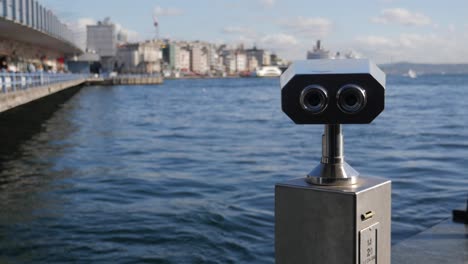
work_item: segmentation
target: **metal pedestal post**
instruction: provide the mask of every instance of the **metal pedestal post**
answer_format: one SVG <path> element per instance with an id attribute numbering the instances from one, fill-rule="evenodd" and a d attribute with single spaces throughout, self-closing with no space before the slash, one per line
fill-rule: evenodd
<path id="1" fill-rule="evenodd" d="M 323 153 L 321 162 L 307 177 L 277 184 L 275 190 L 275 256 L 277 264 L 315 263 L 338 264 L 390 264 L 391 240 L 391 182 L 385 179 L 358 177 L 359 173 L 353 169 L 344 161 L 343 152 L 343 139 L 341 131 L 341 125 L 326 125 L 323 141 Z"/>
<path id="2" fill-rule="evenodd" d="M 325 126 L 324 133 L 322 137 L 322 156 L 320 164 L 311 171 L 307 176 L 307 181 L 312 184 L 323 185 L 331 185 L 335 186 L 340 185 L 349 185 L 356 184 L 358 179 L 359 173 L 350 166 L 344 159 L 344 146 L 342 130 L 342 124 L 327 124 Z"/>

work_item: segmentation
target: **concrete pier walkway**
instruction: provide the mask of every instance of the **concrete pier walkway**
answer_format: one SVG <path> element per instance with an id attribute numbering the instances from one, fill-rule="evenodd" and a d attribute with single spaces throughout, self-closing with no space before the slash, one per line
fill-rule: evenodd
<path id="1" fill-rule="evenodd" d="M 150 85 L 161 84 L 165 81 L 161 75 L 146 75 L 142 74 L 140 75 L 120 75 L 115 77 L 97 78 L 90 78 L 87 80 L 87 84 L 94 85 Z"/>
<path id="2" fill-rule="evenodd" d="M 61 91 L 66 89 L 80 85 L 86 82 L 86 78 L 77 78 L 79 79 L 65 81 L 61 82 L 53 83 L 27 89 L 20 89 L 4 93 L 0 93 L 0 113 L 16 107 L 25 104 Z"/>
<path id="3" fill-rule="evenodd" d="M 85 75 L 63 74 L 50 74 L 36 73 L 32 74 L 14 73 L 0 73 L 0 113 L 16 107 L 36 100 L 61 91 L 66 89 L 84 84 L 91 85 L 150 85 L 163 83 L 163 79 L 161 75 L 145 75 L 141 74 L 137 75 L 121 75 L 113 77 L 95 78 Z"/>
<path id="4" fill-rule="evenodd" d="M 438 264 L 442 263 L 453 264 L 468 264 L 468 225 L 460 223 L 454 223 L 451 219 L 443 222 L 392 247 L 392 263 L 399 264 Z"/>

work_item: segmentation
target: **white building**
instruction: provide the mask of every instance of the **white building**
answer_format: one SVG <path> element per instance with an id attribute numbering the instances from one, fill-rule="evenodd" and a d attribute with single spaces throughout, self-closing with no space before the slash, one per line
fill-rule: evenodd
<path id="1" fill-rule="evenodd" d="M 207 74 L 209 71 L 209 64 L 208 49 L 204 44 L 200 43 L 194 43 L 191 47 L 191 70 L 196 73 L 201 74 Z"/>
<path id="2" fill-rule="evenodd" d="M 259 67 L 271 65 L 271 56 L 269 52 L 262 49 L 258 49 L 258 48 L 254 46 L 252 49 L 247 49 L 246 51 L 249 61 L 253 57 L 255 58 L 257 62 Z"/>
<path id="3" fill-rule="evenodd" d="M 243 72 L 248 70 L 248 65 L 247 54 L 243 51 L 237 51 L 235 55 L 236 67 L 236 71 L 239 72 Z"/>
<path id="4" fill-rule="evenodd" d="M 248 58 L 248 70 L 251 72 L 255 71 L 259 68 L 259 64 L 256 57 L 252 57 Z"/>
<path id="5" fill-rule="evenodd" d="M 99 21 L 97 25 L 87 25 L 87 51 L 91 53 L 97 53 L 101 58 L 101 63 L 104 71 L 113 71 L 115 67 L 115 58 L 117 51 L 117 47 L 118 41 L 117 37 L 116 26 L 112 23 L 111 23 L 109 18 L 106 18 L 103 22 Z"/>
<path id="6" fill-rule="evenodd" d="M 119 47 L 115 61 L 120 72 L 127 73 L 155 73 L 161 71 L 161 67 L 162 53 L 160 48 L 162 44 L 157 41 L 147 41 L 145 42 L 126 44 Z"/>
<path id="7" fill-rule="evenodd" d="M 208 44 L 207 49 L 208 47 L 208 58 L 209 66 L 210 70 L 215 72 L 217 73 L 224 72 L 223 59 L 221 55 L 218 50 L 217 46 L 214 44 Z"/>
<path id="8" fill-rule="evenodd" d="M 178 43 L 175 45 L 174 54 L 175 52 L 174 57 L 175 61 L 174 62 L 174 68 L 177 70 L 187 71 L 191 69 L 191 56 L 190 51 L 187 45 L 182 43 Z"/>
<path id="9" fill-rule="evenodd" d="M 227 73 L 232 75 L 233 74 L 236 72 L 236 58 L 235 53 L 231 50 L 223 50 L 221 55 L 224 66 Z"/>
<path id="10" fill-rule="evenodd" d="M 271 65 L 271 53 L 267 51 L 266 50 L 263 54 L 263 66 L 267 66 Z"/>
<path id="11" fill-rule="evenodd" d="M 103 22 L 99 21 L 97 25 L 87 25 L 87 50 L 91 52 L 95 52 L 102 57 L 112 57 L 116 55 L 117 49 L 117 34 L 116 29 L 114 23 L 113 25 L 107 17 Z"/>

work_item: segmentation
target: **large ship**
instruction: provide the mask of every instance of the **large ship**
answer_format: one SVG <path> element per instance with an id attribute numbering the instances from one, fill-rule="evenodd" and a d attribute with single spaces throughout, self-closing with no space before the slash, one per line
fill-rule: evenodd
<path id="1" fill-rule="evenodd" d="M 312 51 L 308 51 L 307 54 L 307 59 L 327 59 L 331 58 L 330 53 L 330 51 L 326 50 L 324 50 L 321 46 L 321 41 L 319 40 L 318 39 L 315 47 L 314 47 Z"/>

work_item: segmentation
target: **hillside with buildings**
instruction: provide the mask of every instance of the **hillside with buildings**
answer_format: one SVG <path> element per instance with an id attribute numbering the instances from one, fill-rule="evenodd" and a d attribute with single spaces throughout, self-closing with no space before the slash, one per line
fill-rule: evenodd
<path id="1" fill-rule="evenodd" d="M 286 63 L 271 52 L 257 47 L 245 48 L 243 44 L 236 45 L 216 44 L 203 41 L 179 41 L 167 39 L 161 40 L 151 40 L 132 43 L 128 42 L 125 33 L 118 31 L 117 26 L 108 19 L 96 23 L 96 25 L 87 25 L 87 44 L 85 53 L 69 62 L 70 70 L 74 72 L 87 72 L 90 67 L 93 73 L 115 72 L 123 74 L 132 73 L 146 74 L 163 73 L 165 77 L 229 76 L 247 75 L 265 66 L 282 66 Z"/>

